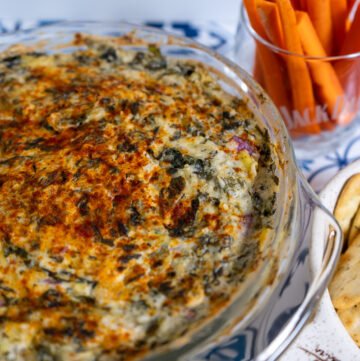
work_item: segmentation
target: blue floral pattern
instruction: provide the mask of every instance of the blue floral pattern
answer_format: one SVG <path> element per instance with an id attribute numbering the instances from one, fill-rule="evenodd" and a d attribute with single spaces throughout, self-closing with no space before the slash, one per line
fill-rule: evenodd
<path id="1" fill-rule="evenodd" d="M 251 360 L 254 353 L 248 345 L 254 345 L 253 339 L 257 336 L 257 330 L 254 328 L 248 327 L 243 334 L 237 335 L 233 337 L 228 341 L 223 343 L 221 347 L 214 348 L 204 356 L 203 361 L 240 361 Z"/>
<path id="2" fill-rule="evenodd" d="M 148 21 L 143 24 L 158 28 L 182 36 L 186 36 L 204 44 L 219 52 L 229 56 L 232 48 L 232 37 L 230 33 L 217 23 L 213 22 L 209 22 L 201 24 L 196 24 L 184 21 L 174 21 L 170 22 L 158 21 Z M 61 21 L 62 20 L 51 19 L 49 20 L 36 20 L 30 21 L 22 20 L 24 21 L 17 20 L 13 21 L 7 20 L 0 21 L 0 34 L 10 33 L 21 30 L 26 30 L 53 24 Z"/>
<path id="3" fill-rule="evenodd" d="M 298 159 L 298 163 L 303 172 L 314 189 L 318 192 L 322 189 L 331 178 L 344 167 L 356 160 L 360 159 L 360 126 L 354 133 L 351 138 L 346 141 L 344 145 L 336 149 L 331 153 L 318 157 L 315 159 Z"/>

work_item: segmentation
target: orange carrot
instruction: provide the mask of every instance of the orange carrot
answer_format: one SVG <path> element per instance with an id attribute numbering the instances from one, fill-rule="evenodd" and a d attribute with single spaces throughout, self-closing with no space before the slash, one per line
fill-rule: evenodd
<path id="1" fill-rule="evenodd" d="M 244 0 L 243 2 L 247 12 L 251 25 L 253 28 L 261 37 L 266 38 L 266 35 L 264 30 L 261 24 L 257 13 L 256 6 L 256 0 Z"/>
<path id="2" fill-rule="evenodd" d="M 336 126 L 336 123 L 331 121 L 328 121 L 320 123 L 321 130 L 322 129 L 328 131 L 329 131 L 333 130 Z"/>
<path id="3" fill-rule="evenodd" d="M 262 25 L 265 30 L 267 36 L 271 41 L 271 42 L 279 47 L 283 48 L 284 46 L 283 34 L 278 7 L 277 4 L 263 0 L 257 0 L 256 5 L 258 13 L 259 18 Z"/>
<path id="4" fill-rule="evenodd" d="M 333 44 L 333 53 L 336 54 L 340 50 L 344 40 L 345 36 L 346 29 L 347 9 L 347 0 L 331 0 L 331 12 L 333 28 L 334 43 Z"/>
<path id="5" fill-rule="evenodd" d="M 354 117 L 358 111 L 360 95 L 360 88 L 358 84 L 360 84 L 360 58 L 353 59 L 346 59 L 336 62 L 334 67 L 346 95 L 346 100 L 347 106 L 346 111 L 341 114 L 342 118 L 341 123 L 346 124 L 350 122 Z"/>
<path id="6" fill-rule="evenodd" d="M 294 56 L 288 56 L 286 59 L 287 65 L 292 91 L 294 107 L 304 117 L 308 114 L 308 124 L 306 127 L 306 132 L 317 133 L 320 131 L 319 125 L 314 122 L 314 112 L 315 102 L 310 74 L 305 61 L 303 58 Z M 278 5 L 281 21 L 284 33 L 284 42 L 287 50 L 297 54 L 303 54 L 300 37 L 297 30 L 297 24 L 295 12 L 291 5 L 290 0 L 275 0 Z"/>
<path id="7" fill-rule="evenodd" d="M 358 84 L 360 84 L 360 58 L 358 57 L 351 59 L 346 59 L 338 61 L 335 65 L 335 69 L 341 83 L 346 93 L 348 101 L 350 104 L 353 111 L 356 112 L 357 108 L 356 104 L 360 96 L 360 88 Z M 359 39 L 360 29 L 360 8 L 358 8 L 353 21 L 348 32 L 347 32 L 341 52 L 342 55 L 353 53 L 360 52 L 360 43 Z"/>
<path id="8" fill-rule="evenodd" d="M 259 51 L 260 50 L 256 49 L 254 66 L 253 69 L 253 74 L 254 78 L 260 85 L 264 87 L 265 81 L 265 80 L 262 67 Z"/>
<path id="9" fill-rule="evenodd" d="M 358 8 L 353 21 L 347 34 L 346 34 L 344 42 L 341 50 L 341 54 L 344 54 L 342 55 L 358 52 L 360 52 L 360 9 Z"/>
<path id="10" fill-rule="evenodd" d="M 262 44 L 258 44 L 259 51 L 264 78 L 264 83 L 265 87 L 271 98 L 274 102 L 279 108 L 283 106 L 290 107 L 290 102 L 287 91 L 287 82 L 286 73 L 283 68 L 279 58 L 275 54 L 270 51 Z"/>
<path id="11" fill-rule="evenodd" d="M 327 55 L 332 54 L 332 22 L 331 13 L 330 0 L 307 0 L 307 7 L 308 13 L 311 19 L 316 31 L 325 50 Z"/>
<path id="12" fill-rule="evenodd" d="M 330 118 L 336 113 L 339 103 L 344 99 L 343 96 L 344 95 L 342 87 L 333 67 L 328 61 L 314 60 L 308 62 L 311 72 L 315 89 L 322 103 L 326 104 Z M 296 13 L 297 21 L 297 26 L 303 48 L 306 55 L 324 57 L 326 54 L 314 27 L 307 13 L 299 11 Z"/>
<path id="13" fill-rule="evenodd" d="M 347 4 L 348 14 L 351 12 L 357 0 L 347 0 Z"/>
<path id="14" fill-rule="evenodd" d="M 300 0 L 300 9 L 303 11 L 307 11 L 307 0 Z"/>
<path id="15" fill-rule="evenodd" d="M 300 4 L 300 0 L 291 0 L 292 5 L 294 9 L 300 9 L 301 5 Z"/>
<path id="16" fill-rule="evenodd" d="M 284 106 L 289 107 L 290 103 L 286 89 L 286 84 L 287 82 L 286 75 L 282 69 L 281 63 L 277 56 L 263 45 L 258 42 L 257 47 L 263 72 L 265 88 L 274 102 L 279 107 Z M 266 38 L 266 34 L 259 20 L 256 8 L 255 0 L 244 0 L 244 4 L 246 8 L 252 26 L 257 33 L 264 38 Z"/>

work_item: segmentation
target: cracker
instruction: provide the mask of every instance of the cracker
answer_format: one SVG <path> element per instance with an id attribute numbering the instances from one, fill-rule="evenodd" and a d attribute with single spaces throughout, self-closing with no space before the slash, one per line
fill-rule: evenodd
<path id="1" fill-rule="evenodd" d="M 358 235 L 347 250 L 341 257 L 336 274 L 329 286 L 329 291 L 334 305 L 336 309 L 344 309 L 352 307 L 359 303 L 360 303 L 360 235 Z"/>
<path id="2" fill-rule="evenodd" d="M 344 239 L 347 240 L 350 228 L 351 222 L 355 215 L 355 214 L 359 207 L 360 203 L 360 173 L 359 173 L 352 176 L 345 184 L 343 188 L 337 201 L 334 213 L 335 217 L 339 223 L 343 231 L 344 235 Z"/>
<path id="3" fill-rule="evenodd" d="M 341 310 L 338 310 L 338 313 L 339 317 L 350 335 L 354 340 L 360 348 L 360 303 L 359 303 L 350 308 Z"/>
<path id="4" fill-rule="evenodd" d="M 359 207 L 353 220 L 351 224 L 348 239 L 350 245 L 359 233 L 360 235 L 360 207 Z"/>

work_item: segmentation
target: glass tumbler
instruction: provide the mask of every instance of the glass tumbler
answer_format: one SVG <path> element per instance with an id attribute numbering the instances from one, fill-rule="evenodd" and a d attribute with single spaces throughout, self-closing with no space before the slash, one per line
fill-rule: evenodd
<path id="1" fill-rule="evenodd" d="M 308 56 L 291 52 L 274 45 L 259 35 L 253 28 L 250 23 L 244 7 L 241 5 L 240 20 L 235 41 L 235 61 L 253 76 L 258 83 L 265 89 L 278 108 L 294 143 L 295 149 L 298 156 L 313 156 L 325 153 L 339 145 L 353 132 L 355 127 L 359 125 L 360 113 L 360 53 L 354 53 L 345 55 L 324 57 Z M 312 89 L 304 87 L 305 79 L 300 75 L 305 66 L 311 78 Z M 299 69 L 295 77 L 293 72 L 289 75 L 288 69 Z M 312 102 L 306 102 L 310 90 Z"/>

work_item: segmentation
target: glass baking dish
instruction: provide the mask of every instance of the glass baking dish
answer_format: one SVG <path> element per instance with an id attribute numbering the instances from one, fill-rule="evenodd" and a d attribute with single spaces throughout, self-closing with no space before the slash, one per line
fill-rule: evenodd
<path id="1" fill-rule="evenodd" d="M 280 191 L 277 199 L 274 231 L 264 244 L 261 260 L 258 265 L 247 277 L 227 307 L 203 322 L 195 329 L 173 342 L 152 351 L 141 357 L 147 360 L 265 360 L 277 358 L 296 336 L 311 314 L 317 302 L 325 289 L 340 253 L 342 241 L 341 231 L 333 217 L 321 204 L 297 168 L 290 139 L 281 117 L 275 107 L 261 88 L 245 71 L 218 54 L 190 40 L 168 34 L 162 31 L 126 23 L 108 22 L 63 22 L 33 30 L 20 32 L 0 37 L 0 51 L 21 49 L 24 45 L 30 51 L 61 52 L 72 52 L 78 47 L 73 41 L 76 32 L 113 39 L 117 46 L 138 51 L 146 49 L 149 44 L 156 44 L 164 55 L 175 58 L 188 59 L 205 64 L 223 87 L 229 92 L 247 101 L 261 126 L 267 129 L 276 150 L 275 162 L 278 169 Z M 325 242 L 326 246 L 319 271 L 313 272 L 309 261 L 313 242 Z M 314 238 L 312 232 L 312 224 L 315 211 L 323 213 L 323 230 Z"/>

